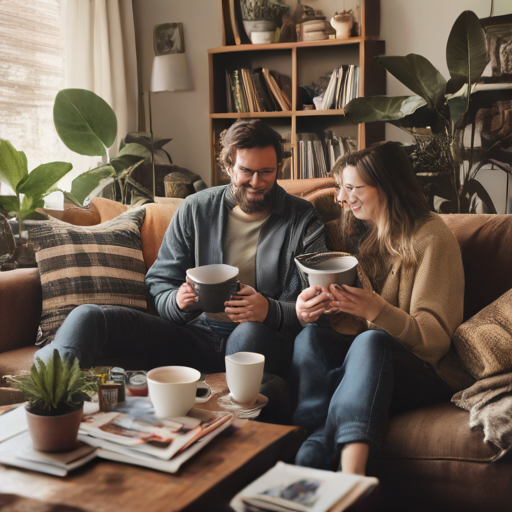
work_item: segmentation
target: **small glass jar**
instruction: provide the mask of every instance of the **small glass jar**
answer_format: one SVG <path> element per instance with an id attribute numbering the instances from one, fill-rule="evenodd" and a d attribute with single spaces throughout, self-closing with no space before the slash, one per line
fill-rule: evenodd
<path id="1" fill-rule="evenodd" d="M 110 369 L 110 380 L 117 384 L 119 384 L 118 399 L 117 398 L 118 403 L 123 403 L 126 401 L 126 397 L 125 380 L 126 374 L 125 370 L 119 367 L 114 367 Z"/>

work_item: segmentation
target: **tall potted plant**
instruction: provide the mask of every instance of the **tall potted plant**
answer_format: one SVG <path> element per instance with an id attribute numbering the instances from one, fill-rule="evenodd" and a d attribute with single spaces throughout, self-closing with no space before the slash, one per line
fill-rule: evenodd
<path id="1" fill-rule="evenodd" d="M 0 139 L 0 181 L 6 184 L 13 190 L 14 194 L 0 196 L 0 213 L 4 213 L 9 217 L 16 217 L 18 224 L 18 241 L 13 258 L 29 265 L 35 262 L 33 255 L 33 248 L 27 245 L 27 241 L 24 237 L 24 231 L 23 224 L 25 219 L 33 215 L 38 208 L 44 207 L 44 198 L 53 191 L 55 184 L 73 168 L 71 163 L 58 161 L 40 165 L 29 173 L 27 158 L 24 152 L 18 150 L 8 141 Z"/>
<path id="2" fill-rule="evenodd" d="M 116 197 L 124 204 L 138 204 L 154 200 L 152 192 L 143 186 L 133 178 L 133 172 L 141 164 L 150 158 L 151 152 L 163 151 L 172 165 L 172 159 L 163 147 L 173 139 L 154 139 L 143 133 L 134 132 L 128 134 L 121 142 L 118 155 L 111 159 L 109 150 L 117 137 L 117 119 L 113 110 L 101 97 L 90 91 L 83 89 L 66 89 L 59 91 L 55 99 L 53 114 L 56 131 L 63 143 L 70 149 L 79 154 L 89 156 L 99 156 L 104 158 L 104 164 L 83 173 L 73 180 L 70 192 L 62 191 L 69 201 L 81 206 L 87 197 L 94 196 L 110 183 L 114 183 L 116 188 Z"/>
<path id="3" fill-rule="evenodd" d="M 356 98 L 345 107 L 345 114 L 348 121 L 354 123 L 365 123 L 379 121 L 386 121 L 401 128 L 415 137 L 417 143 L 412 147 L 411 158 L 416 171 L 428 181 L 428 185 L 439 187 L 433 201 L 435 209 L 447 213 L 479 212 L 486 213 L 496 213 L 493 203 L 484 188 L 475 178 L 479 170 L 490 161 L 498 148 L 494 146 L 487 151 L 475 151 L 473 140 L 469 148 L 464 146 L 465 119 L 470 103 L 470 97 L 487 63 L 486 35 L 477 16 L 472 11 L 465 11 L 458 18 L 451 29 L 446 48 L 446 58 L 450 76 L 448 82 L 441 74 L 425 57 L 415 54 L 403 56 L 379 56 L 374 58 L 389 72 L 412 91 L 415 95 L 394 97 L 380 96 Z"/>
<path id="4" fill-rule="evenodd" d="M 60 359 L 59 352 L 55 349 L 52 357 L 45 363 L 37 357 L 37 364 L 33 365 L 29 375 L 12 377 L 9 379 L 13 386 L 24 394 L 28 402 L 26 409 L 28 428 L 35 448 L 42 451 L 52 452 L 67 451 L 73 449 L 76 445 L 78 431 L 83 414 L 83 405 L 97 389 L 96 382 L 88 376 L 86 372 L 80 370 L 77 357 L 73 363 Z"/>

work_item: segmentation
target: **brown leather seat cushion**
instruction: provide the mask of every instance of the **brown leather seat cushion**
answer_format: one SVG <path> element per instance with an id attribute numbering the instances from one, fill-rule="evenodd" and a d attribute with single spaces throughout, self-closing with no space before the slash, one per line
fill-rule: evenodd
<path id="1" fill-rule="evenodd" d="M 510 215 L 486 215 L 461 214 L 457 215 L 440 215 L 455 235 L 459 243 L 463 260 L 465 279 L 464 322 L 512 288 L 512 273 L 509 266 L 512 261 L 512 238 L 511 219 Z"/>
<path id="2" fill-rule="evenodd" d="M 401 414 L 390 419 L 386 433 L 376 457 L 369 459 L 368 474 L 379 478 L 381 485 L 379 511 L 402 512 L 462 511 L 467 512 L 488 510 L 505 512 L 512 510 L 512 464 L 508 461 L 499 460 L 490 464 L 500 449 L 483 441 L 482 431 L 471 431 L 468 426 L 468 413 L 447 402 Z"/>
<path id="3" fill-rule="evenodd" d="M 34 353 L 38 350 L 39 347 L 32 345 L 30 346 L 8 351 L 1 354 L 1 364 L 0 387 L 8 386 L 7 382 L 4 378 L 5 375 L 17 375 L 25 373 L 29 373 L 33 362 Z"/>
<path id="4" fill-rule="evenodd" d="M 489 443 L 483 443 L 484 436 L 482 431 L 471 431 L 468 427 L 469 413 L 449 402 L 446 402 L 400 414 L 391 418 L 380 448 L 377 455 L 379 458 L 398 459 L 449 460 L 464 460 L 476 462 L 490 462 L 500 451 L 497 447 Z"/>

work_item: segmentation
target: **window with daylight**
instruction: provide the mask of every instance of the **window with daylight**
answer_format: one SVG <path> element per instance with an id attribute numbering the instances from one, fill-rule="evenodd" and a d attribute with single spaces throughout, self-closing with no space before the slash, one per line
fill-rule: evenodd
<path id="1" fill-rule="evenodd" d="M 0 109 L 1 113 L 0 138 L 7 140 L 19 151 L 23 151 L 27 155 L 29 172 L 40 164 L 58 160 L 66 161 L 67 149 L 60 140 L 53 125 L 53 102 L 58 91 L 64 87 L 65 73 L 65 42 L 61 11 L 61 0 L 0 0 Z M 4 184 L 0 193 L 10 193 Z"/>

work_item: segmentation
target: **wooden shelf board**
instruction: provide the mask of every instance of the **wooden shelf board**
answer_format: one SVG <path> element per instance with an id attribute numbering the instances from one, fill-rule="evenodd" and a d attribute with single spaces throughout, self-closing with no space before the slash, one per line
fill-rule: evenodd
<path id="1" fill-rule="evenodd" d="M 308 41 L 284 43 L 256 44 L 230 45 L 216 48 L 208 49 L 208 53 L 222 53 L 251 51 L 272 50 L 280 50 L 306 47 L 309 48 L 314 47 L 347 45 L 358 44 L 366 40 L 380 40 L 373 37 L 352 37 L 345 39 L 331 39 L 316 41 Z"/>
<path id="2" fill-rule="evenodd" d="M 292 117 L 293 113 L 292 111 L 278 111 L 274 112 L 259 112 L 237 113 L 210 113 L 210 118 L 215 119 L 227 119 L 250 118 L 261 118 Z"/>
<path id="3" fill-rule="evenodd" d="M 328 116 L 341 116 L 345 114 L 343 109 L 331 109 L 327 110 L 309 110 L 287 111 L 263 112 L 235 113 L 210 113 L 210 119 L 225 119 L 248 118 L 259 118 L 286 117 L 290 117 L 294 116 L 303 117 Z"/>
<path id="4" fill-rule="evenodd" d="M 295 112 L 296 117 L 297 116 L 344 116 L 344 110 L 342 109 L 314 110 L 300 110 Z"/>

